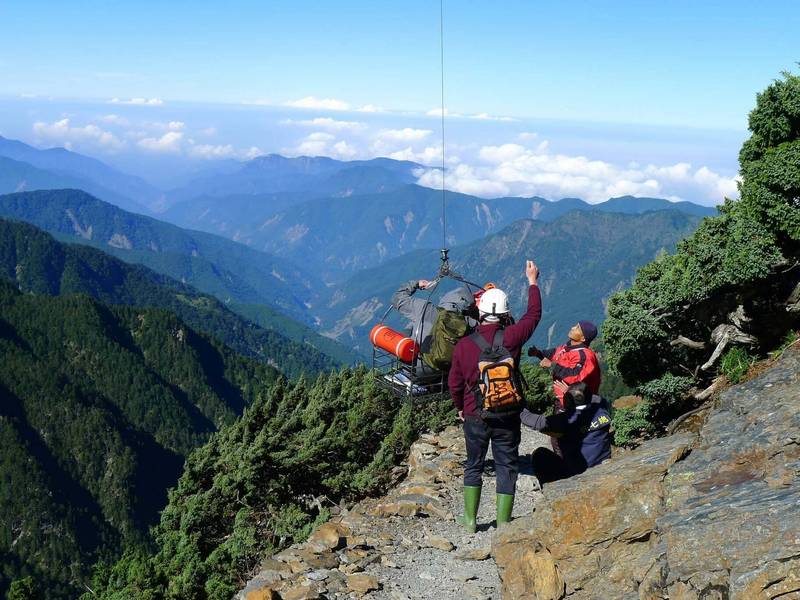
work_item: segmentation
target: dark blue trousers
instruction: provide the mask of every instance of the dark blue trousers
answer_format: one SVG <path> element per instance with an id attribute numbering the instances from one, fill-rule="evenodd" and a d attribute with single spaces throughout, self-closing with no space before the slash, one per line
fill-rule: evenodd
<path id="1" fill-rule="evenodd" d="M 500 418 L 484 420 L 477 416 L 466 416 L 463 424 L 467 453 L 467 461 L 465 467 L 464 486 L 481 486 L 485 459 L 490 442 L 495 463 L 496 481 L 496 491 L 500 494 L 514 495 L 519 468 L 520 417 L 516 414 Z"/>

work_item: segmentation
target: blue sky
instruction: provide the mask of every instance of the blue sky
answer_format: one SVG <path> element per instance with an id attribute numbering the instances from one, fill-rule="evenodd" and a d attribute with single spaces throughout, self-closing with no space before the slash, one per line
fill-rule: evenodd
<path id="1" fill-rule="evenodd" d="M 40 145 L 67 145 L 125 167 L 155 169 L 144 174 L 159 179 L 158 166 L 183 159 L 247 157 L 248 153 L 314 151 L 343 158 L 402 153 L 422 162 L 436 154 L 437 121 L 425 113 L 439 106 L 439 2 L 128 2 L 75 0 L 60 2 L 6 0 L 0 4 L 0 133 Z M 659 184 L 666 168 L 689 163 L 691 178 L 705 181 L 705 188 L 650 184 L 653 194 L 712 202 L 731 182 L 715 187 L 701 167 L 728 181 L 735 175 L 738 147 L 746 135 L 746 116 L 761 89 L 800 59 L 796 33 L 800 17 L 800 3 L 784 2 L 486 2 L 445 0 L 445 45 L 446 93 L 454 155 L 470 172 L 452 183 L 471 181 L 476 192 L 528 193 L 539 188 L 551 194 L 587 191 L 594 196 L 626 187 L 606 184 L 628 179 L 633 193 L 647 193 L 648 174 Z M 554 166 L 537 155 L 586 159 L 572 168 L 573 185 L 546 185 L 537 168 Z M 606 176 L 605 185 L 591 189 L 575 179 L 581 168 L 591 177 Z M 183 123 L 180 130 L 158 132 L 147 124 Z M 118 143 L 88 129 L 94 127 L 117 138 Z M 496 173 L 501 169 L 512 178 L 510 183 Z M 596 162 L 614 166 L 605 172 Z"/>

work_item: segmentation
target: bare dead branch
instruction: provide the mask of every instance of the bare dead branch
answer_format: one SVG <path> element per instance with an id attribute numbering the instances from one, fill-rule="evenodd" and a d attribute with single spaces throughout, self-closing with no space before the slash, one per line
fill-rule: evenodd
<path id="1" fill-rule="evenodd" d="M 701 342 L 692 340 L 684 336 L 680 335 L 674 339 L 670 341 L 670 345 L 674 347 L 680 345 L 693 349 L 698 350 L 704 350 L 707 346 L 706 342 Z"/>
<path id="2" fill-rule="evenodd" d="M 710 385 L 705 389 L 694 394 L 694 398 L 699 401 L 703 401 L 707 400 L 721 387 L 725 380 L 724 376 L 721 376 L 714 379 Z"/>

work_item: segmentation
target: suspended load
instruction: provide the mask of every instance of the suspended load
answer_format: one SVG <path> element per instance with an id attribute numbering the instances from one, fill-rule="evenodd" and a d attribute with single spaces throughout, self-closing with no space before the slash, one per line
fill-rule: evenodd
<path id="1" fill-rule="evenodd" d="M 398 358 L 402 362 L 408 364 L 412 364 L 416 358 L 419 352 L 419 345 L 410 337 L 405 336 L 382 323 L 378 323 L 372 329 L 370 333 L 370 341 L 374 346 L 383 350 Z"/>
<path id="2" fill-rule="evenodd" d="M 410 335 L 405 335 L 386 325 L 387 318 L 392 311 L 404 312 L 391 304 L 379 322 L 371 330 L 370 337 L 373 353 L 372 368 L 376 375 L 376 382 L 397 396 L 407 400 L 439 397 L 447 391 L 447 379 L 453 347 L 458 340 L 470 331 L 468 306 L 474 307 L 475 298 L 486 289 L 466 280 L 450 268 L 447 248 L 441 251 L 441 265 L 435 278 L 427 284 L 427 298 L 418 300 L 424 307 Z M 443 279 L 449 279 L 463 284 L 461 288 L 444 295 L 439 306 L 434 306 L 431 299 L 434 289 Z M 422 326 L 426 319 L 431 322 L 428 329 Z"/>

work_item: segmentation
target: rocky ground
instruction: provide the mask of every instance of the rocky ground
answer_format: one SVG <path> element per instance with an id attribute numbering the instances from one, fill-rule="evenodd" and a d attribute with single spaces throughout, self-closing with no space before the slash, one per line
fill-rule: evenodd
<path id="1" fill-rule="evenodd" d="M 754 379 L 724 391 L 699 427 L 646 443 L 579 476 L 546 486 L 546 494 L 534 513 L 505 526 L 493 540 L 493 555 L 503 580 L 503 597 L 516 599 L 625 600 L 800 600 L 800 351 L 795 347 Z"/>
<path id="2" fill-rule="evenodd" d="M 338 598 L 360 598 L 383 600 L 472 598 L 479 599 L 500 598 L 500 580 L 491 553 L 491 538 L 495 531 L 495 484 L 492 461 L 488 460 L 478 521 L 480 530 L 474 535 L 467 535 L 455 522 L 455 516 L 461 513 L 461 489 L 465 449 L 461 428 L 451 427 L 437 435 L 426 435 L 413 445 L 408 461 L 408 476 L 385 497 L 366 500 L 334 517 L 314 533 L 306 543 L 289 549 L 266 561 L 259 572 L 237 596 L 238 600 Z M 528 458 L 537 447 L 550 444 L 547 437 L 529 430 L 523 432 L 520 452 L 523 458 L 514 515 L 530 514 L 542 497 L 537 480 L 532 475 Z"/>
<path id="3" fill-rule="evenodd" d="M 336 598 L 404 599 L 501 598 L 520 600 L 800 600 L 800 351 L 795 347 L 749 382 L 727 389 L 709 409 L 674 435 L 646 442 L 634 451 L 616 453 L 612 459 L 579 476 L 547 485 L 542 495 L 528 469 L 521 477 L 514 521 L 497 532 L 494 527 L 494 479 L 486 474 L 477 535 L 465 535 L 453 521 L 460 510 L 462 462 L 465 452 L 460 430 L 453 427 L 436 436 L 425 436 L 413 446 L 408 462 L 408 477 L 384 498 L 365 500 L 322 525 L 305 544 L 282 552 L 264 563 L 261 571 L 237 596 L 237 600 Z M 524 433 L 522 454 L 528 454 L 548 439 L 528 431 Z"/>

